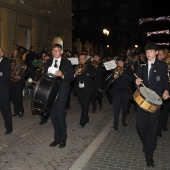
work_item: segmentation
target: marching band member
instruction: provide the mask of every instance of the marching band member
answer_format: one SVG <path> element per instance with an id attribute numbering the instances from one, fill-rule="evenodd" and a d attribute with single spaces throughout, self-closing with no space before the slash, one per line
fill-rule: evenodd
<path id="1" fill-rule="evenodd" d="M 166 100 L 163 100 L 163 104 L 161 108 L 161 112 L 159 122 L 158 131 L 157 135 L 158 137 L 162 137 L 162 130 L 165 131 L 167 131 L 168 120 L 170 109 L 170 98 Z M 164 61 L 165 57 L 166 56 L 164 51 L 163 49 L 159 49 L 158 54 L 157 56 L 158 60 Z M 167 65 L 168 64 L 169 67 L 169 65 L 170 64 L 168 61 Z M 170 71 L 168 67 L 168 69 L 168 74 L 169 74 L 169 70 Z M 170 86 L 170 81 L 169 84 Z M 168 75 L 169 77 L 170 75 Z"/>
<path id="2" fill-rule="evenodd" d="M 123 126 L 127 126 L 126 120 L 128 109 L 128 105 L 130 98 L 130 93 L 132 90 L 132 82 L 134 82 L 134 78 L 133 71 L 128 67 L 127 69 L 125 66 L 125 61 L 123 57 L 119 57 L 117 60 L 117 68 L 114 69 L 120 68 L 120 70 L 114 71 L 114 81 L 112 89 L 113 101 L 114 114 L 113 112 L 114 122 L 113 129 L 117 131 L 118 130 L 119 116 L 121 109 L 122 111 L 122 124 Z"/>
<path id="3" fill-rule="evenodd" d="M 26 50 L 21 51 L 20 46 L 18 49 L 14 50 L 13 55 L 13 59 L 11 61 L 12 68 L 11 73 L 10 89 L 11 93 L 11 99 L 14 109 L 14 114 L 11 116 L 17 116 L 22 117 L 24 114 L 23 96 L 23 90 L 25 86 L 25 81 L 31 73 L 31 75 L 30 77 L 34 77 L 35 75 L 30 72 L 28 68 L 26 67 L 22 71 L 21 66 L 25 65 L 26 66 L 22 58 L 23 55 L 26 55 Z M 20 68 L 22 73 L 23 72 L 21 75 L 17 73 Z M 17 64 L 15 63 L 20 63 L 19 66 L 19 68 L 15 68 L 17 67 Z M 16 74 L 15 72 L 16 70 Z"/>
<path id="4" fill-rule="evenodd" d="M 51 112 L 50 110 L 50 114 L 54 130 L 54 141 L 48 146 L 53 147 L 54 147 L 58 145 L 59 143 L 59 148 L 64 148 L 66 145 L 67 134 L 66 119 L 66 106 L 69 94 L 69 90 L 71 81 L 74 79 L 74 76 L 71 63 L 70 61 L 66 59 L 62 59 L 61 56 L 63 53 L 63 49 L 62 45 L 58 44 L 54 44 L 52 50 L 52 58 L 46 61 L 43 74 L 46 74 L 48 70 L 48 68 L 52 66 L 60 69 L 57 71 L 56 71 L 55 75 L 61 77 L 61 83 L 59 87 L 59 90 L 57 99 L 54 103 Z"/>
<path id="5" fill-rule="evenodd" d="M 103 106 L 102 108 L 102 92 L 104 88 L 104 77 L 105 67 L 104 69 L 103 64 L 100 60 L 100 58 L 99 54 L 95 53 L 93 58 L 92 65 L 94 66 L 95 70 L 95 75 L 94 84 L 95 88 L 94 89 L 94 93 L 92 95 L 92 100 L 91 100 L 93 108 L 92 109 L 92 113 L 95 113 L 97 108 L 97 103 L 95 102 L 98 102 L 99 106 L 99 110 L 102 110 Z"/>
<path id="6" fill-rule="evenodd" d="M 1 48 L 0 49 L 0 88 L 1 92 L 0 99 L 0 110 L 4 119 L 4 123 L 6 130 L 5 135 L 7 135 L 11 134 L 13 130 L 12 119 L 11 113 L 10 98 L 10 81 L 11 69 L 11 65 L 7 58 L 3 57 L 4 54 Z"/>
<path id="7" fill-rule="evenodd" d="M 144 85 L 148 88 L 152 90 L 156 93 L 164 99 L 162 100 L 167 100 L 169 97 L 169 84 L 168 79 L 167 64 L 164 62 L 157 60 L 156 57 L 158 53 L 158 46 L 154 43 L 150 43 L 146 45 L 145 50 L 148 61 L 147 61 L 146 65 L 140 66 L 139 65 L 136 71 L 136 74 L 139 78 L 136 79 L 136 85 L 139 86 L 142 81 Z M 148 166 L 154 166 L 154 162 L 153 155 L 157 145 L 157 135 L 158 125 L 159 121 L 160 109 L 156 110 L 156 112 L 154 113 L 150 113 L 143 110 L 139 107 L 137 107 L 137 115 L 136 125 L 137 131 L 141 140 L 143 144 L 143 151 L 145 152 L 146 164 Z"/>
<path id="8" fill-rule="evenodd" d="M 89 111 L 89 107 L 93 91 L 93 80 L 95 76 L 95 73 L 94 68 L 91 64 L 87 63 L 87 55 L 84 53 L 83 53 L 79 55 L 79 65 L 82 65 L 82 68 L 76 70 L 75 74 L 76 78 L 75 87 L 75 91 L 77 94 L 78 98 L 81 108 L 81 114 L 79 126 L 84 128 L 86 123 L 90 122 L 89 121 L 89 117 L 88 115 Z"/>

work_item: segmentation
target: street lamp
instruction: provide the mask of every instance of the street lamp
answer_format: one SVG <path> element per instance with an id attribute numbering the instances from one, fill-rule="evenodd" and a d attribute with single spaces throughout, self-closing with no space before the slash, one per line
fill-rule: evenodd
<path id="1" fill-rule="evenodd" d="M 103 29 L 103 34 L 107 36 L 109 35 L 109 31 L 107 29 Z"/>
<path id="2" fill-rule="evenodd" d="M 106 56 L 108 54 L 108 50 L 109 46 L 107 42 L 107 38 L 109 34 L 109 31 L 107 29 L 103 29 L 103 33 L 105 36 L 105 45 L 106 45 L 104 49 L 105 51 Z M 106 47 L 107 47 L 107 48 L 106 49 Z"/>

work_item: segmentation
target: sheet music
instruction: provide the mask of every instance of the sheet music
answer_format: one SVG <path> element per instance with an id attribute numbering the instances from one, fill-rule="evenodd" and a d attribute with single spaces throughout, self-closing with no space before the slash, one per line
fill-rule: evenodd
<path id="1" fill-rule="evenodd" d="M 73 66 L 74 65 L 78 65 L 79 61 L 78 63 L 78 58 L 71 57 L 73 58 L 68 58 L 68 60 L 70 60 Z"/>
<path id="2" fill-rule="evenodd" d="M 113 60 L 111 61 L 110 61 L 103 63 L 106 69 L 107 70 L 111 70 L 117 67 L 117 65 L 115 61 Z"/>

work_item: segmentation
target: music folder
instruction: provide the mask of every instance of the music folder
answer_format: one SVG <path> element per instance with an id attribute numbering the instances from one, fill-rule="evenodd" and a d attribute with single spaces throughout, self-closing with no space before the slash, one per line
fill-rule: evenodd
<path id="1" fill-rule="evenodd" d="M 44 62 L 40 59 L 36 60 L 35 60 L 31 62 L 34 67 L 40 67 L 43 63 Z"/>

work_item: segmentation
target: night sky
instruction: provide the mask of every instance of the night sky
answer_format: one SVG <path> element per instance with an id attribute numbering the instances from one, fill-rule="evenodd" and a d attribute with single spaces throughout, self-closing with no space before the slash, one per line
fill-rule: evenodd
<path id="1" fill-rule="evenodd" d="M 166 16 L 170 16 L 170 6 L 166 3 L 169 1 L 165 0 L 161 0 L 157 2 L 155 1 L 157 0 L 151 0 L 153 1 L 152 5 L 153 3 L 152 9 L 152 13 L 153 17 Z"/>

